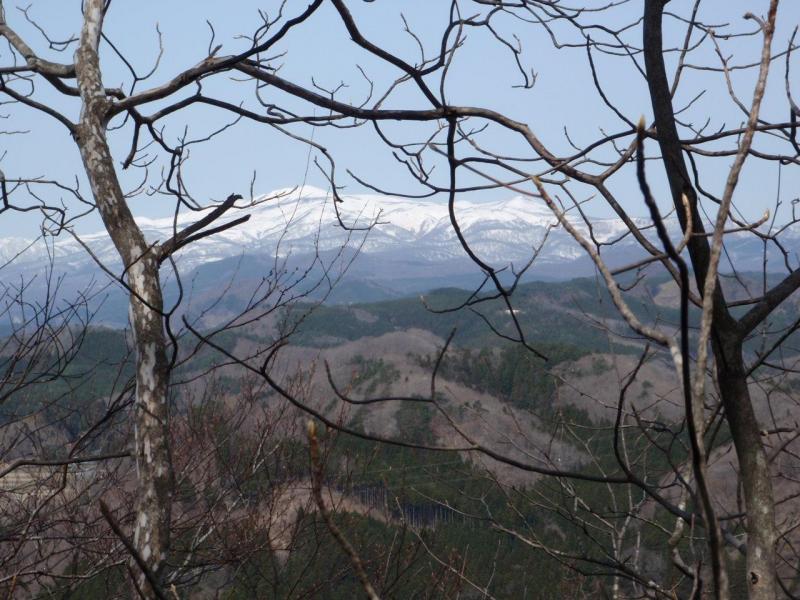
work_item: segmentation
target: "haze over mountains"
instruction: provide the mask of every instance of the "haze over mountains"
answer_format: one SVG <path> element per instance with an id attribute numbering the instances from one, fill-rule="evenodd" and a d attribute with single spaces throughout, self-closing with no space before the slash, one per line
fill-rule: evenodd
<path id="1" fill-rule="evenodd" d="M 461 248 L 452 226 L 445 198 L 409 199 L 376 195 L 352 195 L 338 205 L 342 221 L 356 230 L 348 231 L 340 227 L 329 192 L 308 186 L 302 189 L 280 191 L 260 197 L 261 203 L 244 211 L 232 210 L 218 222 L 223 223 L 249 213 L 250 221 L 199 240 L 179 252 L 176 259 L 185 280 L 192 280 L 195 292 L 202 295 L 204 286 L 219 287 L 221 278 L 235 276 L 242 281 L 256 281 L 274 269 L 304 270 L 318 254 L 334 275 L 358 253 L 332 299 L 340 302 L 377 300 L 403 296 L 442 287 L 470 287 L 481 281 L 481 272 Z M 592 274 L 591 262 L 540 200 L 514 196 L 492 201 L 458 198 L 455 215 L 473 251 L 484 261 L 509 273 L 524 266 L 546 238 L 527 279 L 563 280 Z M 96 261 L 118 270 L 119 262 L 112 244 L 105 231 L 81 236 L 96 258 L 92 258 L 80 244 L 65 232 L 47 244 L 20 238 L 0 239 L 0 264 L 8 263 L 3 272 L 5 282 L 40 274 L 48 263 L 49 252 L 53 253 L 57 273 L 69 273 L 63 291 L 72 293 L 104 278 Z M 606 261 L 613 266 L 631 263 L 644 254 L 619 219 L 592 219 L 594 238 L 600 242 L 619 241 L 602 249 Z M 753 270 L 761 268 L 763 247 L 755 236 L 735 233 L 727 247 L 739 270 Z M 206 213 L 183 213 L 175 225 L 172 218 L 137 218 L 150 242 L 162 241 Z M 791 249 L 800 238 L 800 227 L 783 233 L 784 244 Z M 377 220 L 377 225 L 368 232 L 361 230 Z M 637 224 L 645 227 L 649 221 L 637 218 Z M 677 223 L 670 223 L 677 239 Z M 577 214 L 570 218 L 578 224 Z"/>

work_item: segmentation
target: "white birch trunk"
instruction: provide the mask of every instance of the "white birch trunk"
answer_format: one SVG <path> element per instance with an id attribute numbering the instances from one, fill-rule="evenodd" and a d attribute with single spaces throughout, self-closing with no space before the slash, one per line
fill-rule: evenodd
<path id="1" fill-rule="evenodd" d="M 136 472 L 137 478 L 136 515 L 133 543 L 141 558 L 156 578 L 160 576 L 168 553 L 172 487 L 172 471 L 169 442 L 169 414 L 167 398 L 169 377 L 165 334 L 162 321 L 163 300 L 160 285 L 157 249 L 148 246 L 141 231 L 135 222 L 122 192 L 106 137 L 107 117 L 110 104 L 102 83 L 98 52 L 103 16 L 103 0 L 86 0 L 84 4 L 85 14 L 79 47 L 76 53 L 76 70 L 82 102 L 81 117 L 76 138 L 95 201 L 107 231 L 119 253 L 126 271 L 125 278 L 130 289 L 130 320 L 134 338 L 136 362 L 136 397 L 134 415 Z M 132 566 L 138 574 L 138 588 L 148 598 L 156 596 L 135 561 Z"/>

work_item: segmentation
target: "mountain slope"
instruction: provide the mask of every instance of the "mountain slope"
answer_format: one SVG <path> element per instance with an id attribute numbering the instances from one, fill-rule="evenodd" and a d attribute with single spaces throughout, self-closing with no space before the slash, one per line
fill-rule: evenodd
<path id="1" fill-rule="evenodd" d="M 239 291 L 279 272 L 289 280 L 293 273 L 301 274 L 311 267 L 310 278 L 339 275 L 346 266 L 349 270 L 332 299 L 339 302 L 370 301 L 399 297 L 444 286 L 471 287 L 483 280 L 480 270 L 465 253 L 454 232 L 445 199 L 411 199 L 374 195 L 348 195 L 338 206 L 342 222 L 354 230 L 341 227 L 329 194 L 323 190 L 307 187 L 300 190 L 285 190 L 258 197 L 252 207 L 229 211 L 217 224 L 225 223 L 248 213 L 250 221 L 199 240 L 178 252 L 176 258 L 184 282 L 191 281 L 197 299 L 219 291 L 221 283 L 236 278 Z M 591 261 L 563 228 L 555 227 L 556 218 L 539 200 L 518 196 L 489 202 L 459 197 L 454 210 L 464 236 L 477 256 L 509 277 L 529 261 L 546 237 L 546 241 L 530 273 L 533 278 L 562 280 L 594 273 Z M 91 281 L 106 280 L 95 260 L 118 272 L 119 262 L 110 239 L 103 231 L 82 236 L 81 240 L 95 254 L 93 259 L 77 241 L 66 233 L 46 243 L 10 237 L 0 241 L 0 264 L 5 282 L 42 273 L 53 254 L 56 273 L 70 273 L 61 290 L 67 294 L 83 291 Z M 592 233 L 598 242 L 620 241 L 601 250 L 607 262 L 615 267 L 642 258 L 643 252 L 618 219 L 592 219 Z M 181 214 L 179 218 L 137 219 L 150 242 L 162 242 L 206 214 L 202 211 Z M 761 267 L 763 245 L 751 235 L 732 235 L 727 251 L 741 271 Z M 787 248 L 800 240 L 799 230 L 791 229 L 783 234 Z M 108 310 L 118 310 L 119 299 L 111 299 Z M 587 227 L 572 216 L 573 221 L 588 236 Z M 648 221 L 637 219 L 637 225 L 646 226 Z M 374 223 L 369 233 L 362 229 Z"/>

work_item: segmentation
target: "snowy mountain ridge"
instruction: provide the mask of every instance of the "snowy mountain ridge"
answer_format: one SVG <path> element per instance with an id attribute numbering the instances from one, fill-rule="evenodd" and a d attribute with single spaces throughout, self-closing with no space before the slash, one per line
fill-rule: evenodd
<path id="1" fill-rule="evenodd" d="M 408 245 L 424 246 L 430 258 L 443 257 L 455 258 L 464 255 L 451 225 L 446 202 L 442 200 L 412 199 L 373 195 L 347 195 L 339 206 L 341 220 L 355 231 L 346 231 L 338 222 L 330 194 L 320 189 L 307 187 L 302 190 L 281 190 L 256 198 L 253 206 L 229 210 L 213 227 L 249 214 L 249 221 L 193 243 L 179 253 L 182 266 L 191 268 L 204 263 L 248 253 L 290 254 L 314 252 L 316 245 L 322 251 L 335 250 L 345 243 L 360 243 L 364 227 L 377 222 L 366 238 L 361 252 L 371 253 L 405 249 Z M 547 229 L 556 224 L 556 217 L 540 202 L 518 196 L 503 200 L 489 201 L 458 200 L 454 211 L 465 236 L 486 261 L 502 263 L 530 254 L 532 248 L 541 242 Z M 47 259 L 48 251 L 44 243 L 13 237 L 0 240 L 0 261 L 6 263 L 20 253 L 12 263 L 17 267 L 32 266 Z M 162 242 L 208 213 L 210 209 L 197 212 L 183 212 L 177 219 L 136 217 L 149 242 Z M 65 267 L 75 268 L 93 260 L 70 234 L 63 233 L 50 244 L 58 263 Z M 90 248 L 97 258 L 112 265 L 117 263 L 115 249 L 103 231 L 81 236 L 81 240 Z M 595 233 L 602 239 L 608 239 L 623 232 L 622 224 L 612 219 L 600 219 L 595 223 Z M 560 248 L 547 251 L 563 258 L 573 257 L 579 248 Z"/>
<path id="2" fill-rule="evenodd" d="M 317 256 L 333 257 L 343 246 L 361 253 L 348 274 L 351 283 L 367 282 L 395 295 L 450 285 L 471 285 L 480 272 L 461 247 L 451 223 L 446 199 L 414 199 L 367 194 L 345 196 L 337 205 L 342 222 L 356 230 L 348 231 L 339 224 L 330 193 L 318 188 L 307 187 L 280 191 L 257 197 L 251 204 L 241 202 L 209 227 L 216 227 L 248 214 L 250 220 L 191 243 L 175 255 L 183 274 L 249 256 L 257 262 L 251 273 L 269 271 L 276 258 L 290 258 L 296 266 Z M 497 269 L 518 268 L 527 263 L 546 238 L 531 273 L 533 277 L 564 279 L 592 274 L 593 266 L 584 251 L 558 223 L 556 218 L 540 199 L 517 196 L 496 200 L 456 199 L 455 214 L 463 235 L 479 258 Z M 80 236 L 82 245 L 68 233 L 34 242 L 16 237 L 0 240 L 0 276 L 6 281 L 21 277 L 27 279 L 44 270 L 52 253 L 57 272 L 68 273 L 75 289 L 89 279 L 97 280 L 99 262 L 119 273 L 119 258 L 107 234 L 102 231 Z M 619 241 L 603 248 L 603 256 L 612 267 L 629 264 L 643 257 L 644 252 L 618 218 L 592 218 L 592 233 L 597 242 Z M 208 211 L 183 212 L 176 218 L 136 218 L 150 243 L 160 243 L 204 216 Z M 764 245 L 752 234 L 734 234 L 727 245 L 728 253 L 741 270 L 760 269 Z M 793 228 L 783 233 L 784 246 L 795 251 L 800 240 L 800 230 Z M 575 211 L 569 219 L 588 237 L 589 231 Z M 676 242 L 679 236 L 674 219 L 668 222 Z M 634 219 L 641 228 L 649 224 L 647 219 Z M 654 240 L 654 232 L 650 227 L 645 234 Z M 91 249 L 94 258 L 88 254 L 82 244 Z M 362 229 L 375 223 L 368 233 Z"/>

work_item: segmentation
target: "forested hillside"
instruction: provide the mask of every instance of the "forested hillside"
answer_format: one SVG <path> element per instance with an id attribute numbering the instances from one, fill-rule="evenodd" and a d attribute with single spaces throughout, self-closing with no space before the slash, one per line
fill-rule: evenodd
<path id="1" fill-rule="evenodd" d="M 216 514 L 225 503 L 226 527 L 193 547 L 187 561 L 209 555 L 209 574 L 193 583 L 192 595 L 225 581 L 225 598 L 302 597 L 350 598 L 358 594 L 361 584 L 319 516 L 311 496 L 311 470 L 303 430 L 304 414 L 287 407 L 278 394 L 256 383 L 241 365 L 230 364 L 224 353 L 246 354 L 303 316 L 279 359 L 280 379 L 352 434 L 324 429 L 324 484 L 339 527 L 344 531 L 386 597 L 510 597 L 549 598 L 599 594 L 610 582 L 601 569 L 570 574 L 576 560 L 603 562 L 604 550 L 586 541 L 587 526 L 601 539 L 616 534 L 582 503 L 585 493 L 612 512 L 617 504 L 633 501 L 609 486 L 601 499 L 593 483 L 576 481 L 566 487 L 474 452 L 431 450 L 406 446 L 459 447 L 460 433 L 510 457 L 593 477 L 620 474 L 614 440 L 615 398 L 643 345 L 614 335 L 619 325 L 607 296 L 592 278 L 562 283 L 524 284 L 517 292 L 517 310 L 526 316 L 527 333 L 547 360 L 497 336 L 509 318 L 498 301 L 486 301 L 480 315 L 462 310 L 438 314 L 435 309 L 455 305 L 469 292 L 456 289 L 438 290 L 420 298 L 308 309 L 298 305 L 254 327 L 234 328 L 214 338 L 214 345 L 179 357 L 174 379 L 174 426 L 185 434 L 179 461 L 199 461 L 178 483 L 177 512 Z M 59 457 L 63 448 L 82 443 L 99 421 L 116 418 L 118 398 L 133 384 L 129 336 L 124 330 L 89 327 L 77 340 L 74 356 L 56 378 L 20 390 L 2 405 L 2 422 L 7 436 L 40 429 L 41 456 Z M 646 467 L 651 482 L 670 477 L 672 463 L 686 460 L 685 433 L 681 433 L 679 402 L 668 361 L 655 355 L 648 362 L 628 396 L 648 425 L 648 435 L 626 441 L 625 452 Z M 637 501 L 647 520 L 635 524 L 638 554 L 661 576 L 671 560 L 657 533 L 671 517 L 654 503 Z M 80 584 L 31 586 L 32 595 L 65 593 L 72 598 L 101 598 L 125 576 L 114 566 Z M 108 467 L 68 473 L 68 485 L 87 490 L 105 485 Z M 643 318 L 675 319 L 675 309 L 642 298 L 631 303 Z M 255 517 L 266 544 L 237 540 L 235 531 Z M 20 444 L 4 457 L 5 465 L 28 455 L 33 447 Z M 29 499 L 10 490 L 7 507 L 23 508 Z M 724 455 L 730 437 L 722 430 L 711 441 Z M 357 436 L 397 439 L 407 446 L 379 445 Z M 438 404 L 424 403 L 435 371 Z M 663 295 L 664 279 L 650 282 L 650 298 Z M 392 397 L 417 397 L 420 401 L 357 402 Z M 101 442 L 118 448 L 124 428 Z M 548 552 L 532 551 L 531 540 L 539 540 Z M 442 356 L 445 339 L 455 329 L 455 338 Z M 124 460 L 115 468 L 125 485 Z M 248 408 L 240 414 L 235 407 L 245 398 Z M 523 531 L 525 538 L 509 536 L 508 531 Z M 351 398 L 350 403 L 336 402 L 336 396 Z M 266 445 L 270 452 L 254 462 Z"/>

